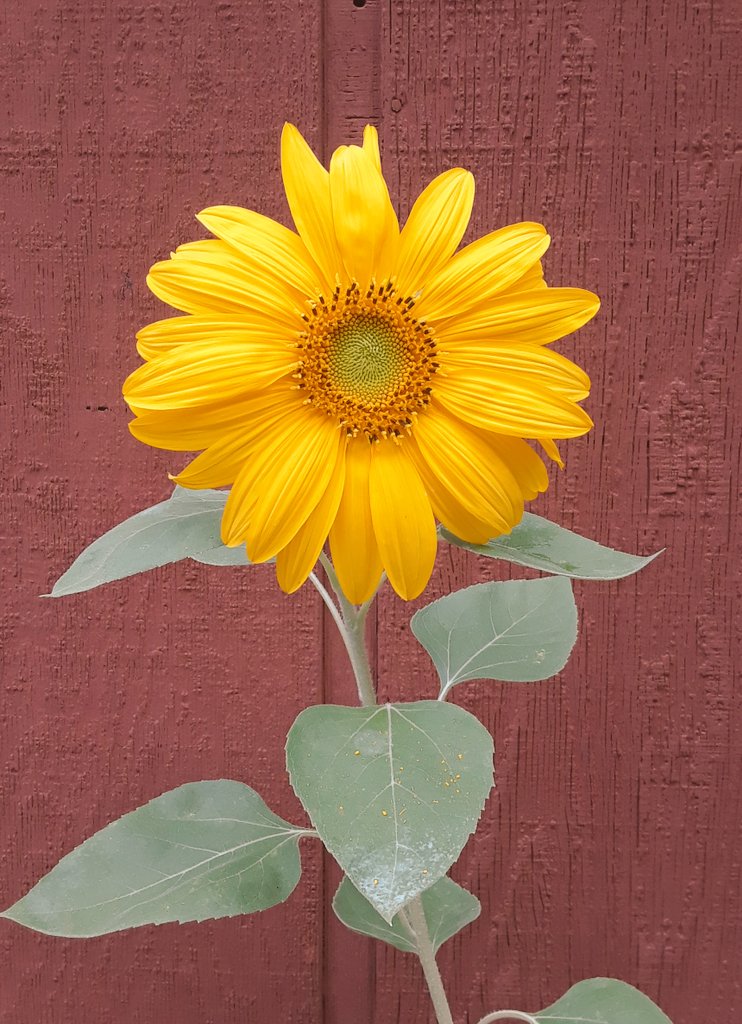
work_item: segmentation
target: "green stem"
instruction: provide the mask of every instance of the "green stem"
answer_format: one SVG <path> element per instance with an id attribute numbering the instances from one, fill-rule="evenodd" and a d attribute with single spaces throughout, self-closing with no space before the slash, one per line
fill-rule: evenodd
<path id="1" fill-rule="evenodd" d="M 453 1024 L 453 1019 L 444 989 L 442 979 L 436 961 L 433 947 L 424 913 L 421 897 L 418 896 L 406 906 L 405 910 L 410 925 L 415 935 L 415 942 L 419 958 L 435 1011 L 438 1024 Z"/>
<path id="2" fill-rule="evenodd" d="M 361 706 L 377 706 L 376 691 L 365 641 L 365 624 L 367 615 L 373 601 L 373 597 L 359 607 L 355 606 L 345 597 L 330 559 L 323 552 L 319 557 L 339 604 L 339 610 L 321 582 L 313 573 L 311 578 L 328 607 L 333 618 L 337 625 L 350 659 L 356 681 Z M 421 900 L 419 896 L 401 910 L 399 915 L 404 927 L 412 934 L 435 1011 L 438 1024 L 454 1024 L 438 967 Z"/>

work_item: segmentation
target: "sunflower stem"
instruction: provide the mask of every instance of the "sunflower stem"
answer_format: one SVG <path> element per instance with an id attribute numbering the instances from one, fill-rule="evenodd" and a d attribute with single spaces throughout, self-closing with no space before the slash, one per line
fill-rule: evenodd
<path id="1" fill-rule="evenodd" d="M 365 641 L 365 624 L 368 612 L 376 595 L 360 606 L 353 605 L 344 595 L 332 563 L 323 551 L 319 558 L 340 606 L 340 612 L 325 588 L 313 573 L 311 578 L 328 606 L 337 625 L 350 659 L 356 681 L 361 706 L 376 706 L 376 691 Z M 436 961 L 435 954 L 421 900 L 419 896 L 398 913 L 403 925 L 413 937 L 435 1012 L 438 1024 L 453 1024 L 453 1019 Z"/>
<path id="2" fill-rule="evenodd" d="M 339 611 L 320 581 L 312 573 L 312 581 L 325 601 L 337 626 L 350 660 L 357 687 L 360 704 L 364 706 L 376 706 L 376 692 L 365 642 L 365 627 L 367 615 L 371 605 L 369 601 L 357 608 L 345 597 L 332 564 L 324 552 L 319 557 L 340 606 Z"/>
<path id="3" fill-rule="evenodd" d="M 407 920 L 414 933 L 417 952 L 435 1012 L 438 1024 L 453 1024 L 453 1019 L 437 964 L 433 947 L 424 913 L 421 897 L 419 896 L 410 902 L 402 913 L 406 914 Z"/>

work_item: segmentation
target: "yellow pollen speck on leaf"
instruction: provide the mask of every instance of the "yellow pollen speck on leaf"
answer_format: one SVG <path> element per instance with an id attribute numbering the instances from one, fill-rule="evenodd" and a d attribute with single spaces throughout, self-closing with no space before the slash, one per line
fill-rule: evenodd
<path id="1" fill-rule="evenodd" d="M 381 813 L 382 816 L 387 817 L 388 815 L 388 811 L 386 810 L 382 810 Z"/>
<path id="2" fill-rule="evenodd" d="M 360 750 L 355 750 L 354 752 L 354 756 L 360 756 Z"/>

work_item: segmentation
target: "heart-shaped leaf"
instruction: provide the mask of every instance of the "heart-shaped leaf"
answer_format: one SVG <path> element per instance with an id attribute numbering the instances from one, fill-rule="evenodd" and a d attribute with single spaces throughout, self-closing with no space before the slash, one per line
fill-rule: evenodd
<path id="1" fill-rule="evenodd" d="M 547 1008 L 532 1015 L 541 1024 L 671 1024 L 669 1018 L 646 996 L 635 988 L 619 980 L 606 978 L 593 978 L 576 984 L 563 996 Z"/>
<path id="2" fill-rule="evenodd" d="M 458 683 L 481 678 L 523 682 L 544 680 L 564 668 L 577 636 L 577 612 L 570 582 L 566 579 L 555 576 L 543 579 L 497 582 L 474 585 L 444 597 L 419 610 L 411 620 L 412 631 L 434 661 L 441 680 L 441 699 Z"/>
<path id="3" fill-rule="evenodd" d="M 464 542 L 442 527 L 441 534 L 444 539 L 457 546 L 484 556 L 500 559 L 553 574 L 583 579 L 610 580 L 623 578 L 639 571 L 659 555 L 661 551 L 646 557 L 638 556 L 606 547 L 557 525 L 542 517 L 527 512 L 509 534 L 499 536 L 482 545 Z"/>
<path id="4" fill-rule="evenodd" d="M 447 873 L 474 829 L 493 781 L 493 746 L 491 736 L 477 720 L 463 709 L 432 700 L 414 703 L 355 708 L 324 705 L 311 707 L 300 714 L 289 733 L 287 744 L 287 764 L 292 784 L 323 841 L 358 890 L 389 924 L 400 909 Z"/>
<path id="5" fill-rule="evenodd" d="M 271 812 L 255 791 L 237 781 L 219 780 L 187 784 L 166 793 L 103 828 L 60 861 L 30 892 L 2 915 L 39 932 L 72 937 L 95 936 L 141 925 L 192 921 L 231 916 L 263 910 L 287 899 L 301 876 L 297 841 L 307 831 L 295 828 Z"/>
<path id="6" fill-rule="evenodd" d="M 450 938 L 478 917 L 481 911 L 479 900 L 448 877 L 443 877 L 421 895 L 423 909 L 433 947 L 436 952 Z M 361 934 L 383 941 L 405 952 L 418 953 L 414 937 L 397 914 L 389 925 L 358 891 L 348 878 L 344 878 L 335 895 L 333 902 L 334 912 L 346 927 Z"/>
<path id="7" fill-rule="evenodd" d="M 99 538 L 83 551 L 56 583 L 48 596 L 59 597 L 85 591 L 106 583 L 187 558 L 208 564 L 240 566 L 249 565 L 243 545 L 233 548 L 224 547 L 220 538 L 220 524 L 228 493 L 215 490 L 190 491 L 177 487 L 169 499 L 134 515 Z"/>

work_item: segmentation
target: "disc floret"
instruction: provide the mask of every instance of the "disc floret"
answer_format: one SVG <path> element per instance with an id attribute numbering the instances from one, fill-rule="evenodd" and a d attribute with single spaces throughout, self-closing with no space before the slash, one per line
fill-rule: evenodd
<path id="1" fill-rule="evenodd" d="M 306 402 L 336 417 L 350 437 L 364 433 L 372 441 L 387 438 L 399 439 L 411 430 L 416 415 L 429 404 L 432 379 L 438 367 L 435 342 L 431 329 L 413 315 L 415 299 L 398 295 L 391 280 L 378 285 L 373 280 L 364 293 L 356 282 L 344 288 L 337 285 L 329 301 L 321 294 L 303 317 L 305 326 L 298 340 L 301 362 L 296 374 L 299 387 L 306 391 Z"/>

